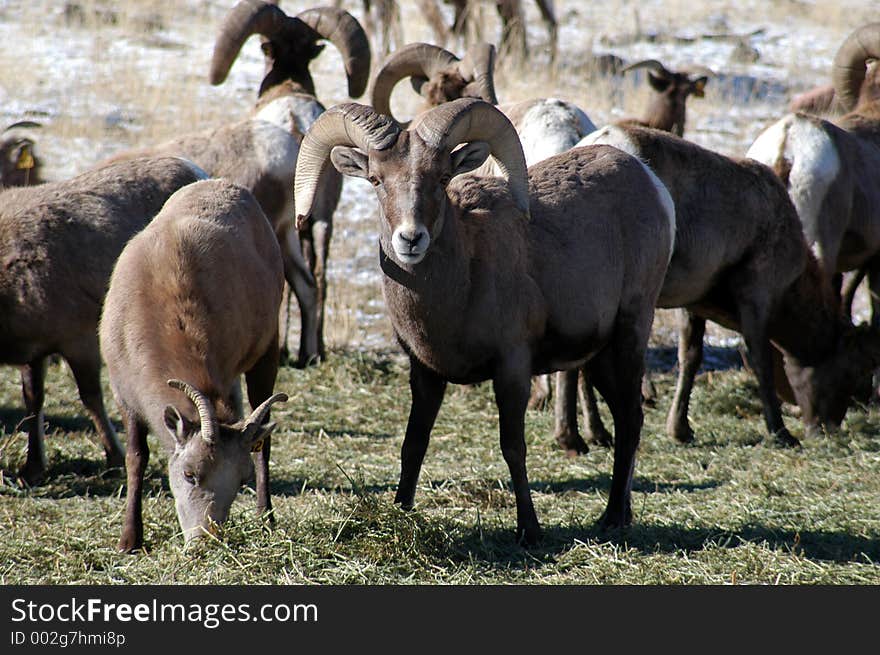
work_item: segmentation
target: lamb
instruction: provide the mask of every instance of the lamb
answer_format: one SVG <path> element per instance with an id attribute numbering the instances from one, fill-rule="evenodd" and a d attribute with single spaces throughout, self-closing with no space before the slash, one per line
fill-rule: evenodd
<path id="1" fill-rule="evenodd" d="M 269 221 L 251 192 L 224 180 L 205 180 L 184 187 L 170 197 L 150 225 L 127 243 L 113 271 L 100 323 L 101 352 L 108 369 L 110 383 L 128 433 L 126 516 L 118 549 L 130 553 L 144 546 L 141 499 L 144 473 L 149 457 L 147 433 L 152 430 L 169 453 L 168 474 L 181 529 L 187 542 L 223 524 L 239 487 L 254 474 L 251 452 L 256 456 L 257 511 L 271 512 L 268 484 L 271 424 L 265 424 L 271 404 L 288 399 L 285 394 L 272 394 L 278 367 L 278 312 L 284 284 L 281 252 Z M 234 409 L 233 386 L 244 372 L 252 414 L 243 421 Z"/>
<path id="2" fill-rule="evenodd" d="M 211 84 L 218 85 L 223 83 L 243 44 L 255 34 L 260 36 L 266 71 L 258 92 L 258 100 L 250 118 L 272 122 L 288 132 L 297 147 L 303 135 L 325 107 L 317 99 L 308 64 L 324 49 L 318 42 L 323 39 L 330 41 L 340 52 L 346 73 L 349 97 L 356 98 L 364 94 L 369 76 L 371 58 L 368 40 L 360 24 L 348 12 L 328 7 L 312 8 L 290 17 L 274 4 L 257 0 L 240 0 L 225 17 L 215 42 L 209 77 Z M 323 329 L 326 294 L 327 263 L 332 232 L 332 217 L 337 205 L 341 189 L 341 177 L 334 171 L 329 171 L 321 184 L 321 200 L 310 223 L 297 233 L 289 228 L 292 221 L 291 207 L 288 202 L 292 180 L 288 171 L 280 181 L 284 190 L 284 203 L 276 199 L 282 197 L 277 189 L 263 189 L 250 186 L 246 180 L 229 178 L 248 187 L 257 197 L 279 234 L 285 255 L 286 278 L 299 302 L 303 335 L 296 363 L 299 367 L 323 360 L 325 356 Z M 285 148 L 267 152 L 267 156 L 287 166 L 297 158 L 292 144 Z M 309 275 L 301 270 L 300 251 L 308 264 Z M 287 330 L 284 330 L 285 354 Z"/>
<path id="3" fill-rule="evenodd" d="M 787 115 L 763 131 L 749 149 L 747 155 L 772 167 L 786 186 L 799 215 L 807 240 L 814 249 L 824 275 L 830 279 L 837 273 L 862 268 L 867 269 L 872 301 L 872 325 L 880 327 L 880 306 L 876 303 L 880 283 L 880 187 L 877 183 L 880 172 L 880 47 L 880 21 L 861 27 L 850 35 L 837 52 L 831 71 L 838 101 L 849 112 L 832 122 L 800 113 Z"/>
<path id="4" fill-rule="evenodd" d="M 0 189 L 16 186 L 25 186 L 39 184 L 43 182 L 41 174 L 42 162 L 35 152 L 35 143 L 31 130 L 42 126 L 39 122 L 27 121 L 18 121 L 7 126 L 0 134 Z"/>
<path id="5" fill-rule="evenodd" d="M 815 433 L 821 424 L 839 426 L 857 382 L 868 379 L 872 368 L 880 359 L 880 332 L 856 329 L 840 312 L 829 281 L 823 277 L 803 235 L 797 213 L 780 181 L 769 168 L 751 159 L 733 160 L 661 131 L 623 123 L 603 128 L 582 143 L 615 145 L 646 163 L 667 187 L 675 202 L 677 221 L 675 248 L 658 300 L 658 307 L 684 307 L 686 314 L 679 341 L 679 378 L 666 429 L 678 442 L 689 442 L 695 437 L 687 418 L 689 396 L 702 355 L 702 341 L 706 318 L 743 333 L 757 378 L 767 430 L 779 446 L 799 445 L 783 423 L 779 400 L 776 396 L 772 344 L 783 351 L 786 370 L 808 432 Z M 575 404 L 577 370 L 565 373 L 557 398 L 557 439 L 570 453 L 585 452 L 587 447 L 578 434 Z M 596 423 L 586 422 L 592 437 L 602 436 L 603 429 L 596 413 Z"/>
<path id="6" fill-rule="evenodd" d="M 598 383 L 610 399 L 617 438 L 611 492 L 601 525 L 611 528 L 631 522 L 630 488 L 642 421 L 639 390 L 655 300 L 672 251 L 675 221 L 671 199 L 658 179 L 637 160 L 614 148 L 588 148 L 557 155 L 527 170 L 521 144 L 510 121 L 490 103 L 464 97 L 422 114 L 407 130 L 371 108 L 355 104 L 338 105 L 325 112 L 306 135 L 297 166 L 295 197 L 299 220 L 308 220 L 318 179 L 329 160 L 344 174 L 367 178 L 376 189 L 381 211 L 380 254 L 385 302 L 397 337 L 410 359 L 411 411 L 402 450 L 401 476 L 395 500 L 406 508 L 412 506 L 420 468 L 447 383 L 470 383 L 492 379 L 500 417 L 501 450 L 511 473 L 517 508 L 517 538 L 536 543 L 541 532 L 529 492 L 525 458 L 524 421 L 531 375 L 574 366 L 592 358 Z M 465 174 L 482 164 L 490 152 L 499 162 L 508 182 Z"/>
<path id="7" fill-rule="evenodd" d="M 81 399 L 101 439 L 108 468 L 123 466 L 123 451 L 104 408 L 100 380 L 100 358 L 97 329 L 104 294 L 114 264 L 128 239 L 146 226 L 170 195 L 181 187 L 208 176 L 191 162 L 176 158 L 134 160 L 93 170 L 65 181 L 27 187 L 15 187 L 0 193 L 0 362 L 20 366 L 28 436 L 27 459 L 18 475 L 31 486 L 43 479 L 48 465 L 43 440 L 43 410 L 46 357 L 57 352 L 67 361 L 75 378 Z"/>
<path id="8" fill-rule="evenodd" d="M 648 81 L 654 92 L 642 119 L 631 119 L 627 122 L 671 132 L 679 136 L 683 136 L 686 122 L 686 104 L 689 96 L 704 97 L 705 87 L 708 82 L 708 76 L 715 74 L 706 67 L 696 66 L 678 71 L 670 71 L 658 60 L 648 59 L 631 64 L 622 69 L 622 73 L 644 68 L 648 68 Z"/>

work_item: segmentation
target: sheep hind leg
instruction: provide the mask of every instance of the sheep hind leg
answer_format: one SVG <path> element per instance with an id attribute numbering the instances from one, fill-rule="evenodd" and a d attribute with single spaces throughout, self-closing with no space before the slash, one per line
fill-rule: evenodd
<path id="1" fill-rule="evenodd" d="M 555 422 L 554 437 L 558 445 L 570 456 L 587 453 L 589 448 L 579 433 L 577 419 L 577 401 L 578 369 L 557 372 L 555 376 Z"/>
<path id="2" fill-rule="evenodd" d="M 598 522 L 601 529 L 624 528 L 632 523 L 631 498 L 632 481 L 643 422 L 643 413 L 640 388 L 644 371 L 647 340 L 652 320 L 652 313 L 646 317 L 620 319 L 611 342 L 591 361 L 590 369 L 596 387 L 608 404 L 614 423 L 614 460 L 611 486 L 607 507 Z"/>
<path id="3" fill-rule="evenodd" d="M 285 279 L 296 298 L 299 307 L 301 323 L 299 352 L 295 366 L 302 368 L 318 361 L 320 357 L 318 331 L 318 295 L 317 286 L 309 266 L 306 262 L 303 251 L 303 246 L 295 230 L 291 228 L 280 236 Z M 285 325 L 280 329 L 286 329 Z"/>
<path id="4" fill-rule="evenodd" d="M 125 453 L 118 439 L 114 428 L 108 416 L 104 405 L 100 379 L 100 359 L 96 342 L 92 350 L 91 346 L 85 353 L 65 354 L 66 359 L 70 366 L 76 382 L 81 400 L 95 426 L 101 440 L 105 455 L 107 469 L 120 469 L 125 466 Z"/>
<path id="5" fill-rule="evenodd" d="M 411 408 L 401 452 L 401 469 L 400 478 L 394 502 L 406 509 L 412 508 L 420 471 L 429 442 L 431 432 L 444 397 L 447 383 L 412 357 L 410 357 L 410 370 Z"/>
<path id="6" fill-rule="evenodd" d="M 245 373 L 249 405 L 254 409 L 271 396 L 273 392 L 277 376 L 279 362 L 277 340 L 277 336 L 272 345 L 250 370 Z M 264 438 L 261 449 L 253 454 L 255 469 L 255 486 L 257 498 L 256 508 L 258 514 L 267 516 L 270 523 L 274 523 L 269 485 L 269 466 L 271 447 L 271 435 Z M 270 422 L 269 413 L 264 417 L 264 423 Z"/>
<path id="7" fill-rule="evenodd" d="M 44 386 L 46 370 L 46 358 L 39 358 L 21 367 L 22 392 L 25 405 L 28 440 L 26 462 L 17 474 L 26 484 L 33 486 L 37 484 L 44 478 L 47 467 L 43 430 L 43 420 Z"/>
<path id="8" fill-rule="evenodd" d="M 668 434 L 680 443 L 691 443 L 694 438 L 694 433 L 689 423 L 688 416 L 689 402 L 695 378 L 703 357 L 703 342 L 706 320 L 685 310 L 680 310 L 679 323 L 678 359 L 679 369 L 675 392 L 667 419 L 666 428 Z"/>
<path id="9" fill-rule="evenodd" d="M 499 414 L 501 451 L 510 471 L 517 509 L 517 522 L 516 537 L 518 542 L 533 545 L 537 544 L 541 537 L 541 531 L 534 508 L 528 482 L 526 463 L 525 416 L 529 393 L 529 374 L 528 365 L 521 362 L 528 362 L 528 356 L 516 358 L 502 366 L 493 379 L 493 387 Z"/>

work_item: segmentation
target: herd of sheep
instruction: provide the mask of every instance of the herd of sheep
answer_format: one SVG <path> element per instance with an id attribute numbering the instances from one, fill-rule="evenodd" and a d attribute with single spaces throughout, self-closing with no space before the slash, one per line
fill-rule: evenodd
<path id="1" fill-rule="evenodd" d="M 42 413 L 47 356 L 58 354 L 71 366 L 82 402 L 101 439 L 108 467 L 126 467 L 128 498 L 119 549 L 131 553 L 143 547 L 142 495 L 150 431 L 166 447 L 169 481 L 183 535 L 187 541 L 222 525 L 242 484 L 255 475 L 258 512 L 269 514 L 270 406 L 288 398 L 274 389 L 282 352 L 278 318 L 286 281 L 299 303 L 302 324 L 297 365 L 319 364 L 326 356 L 323 339 L 327 257 L 343 175 L 366 178 L 376 191 L 383 290 L 388 318 L 410 362 L 411 407 L 403 443 L 396 503 L 412 506 L 422 463 L 447 384 L 492 381 L 499 414 L 501 450 L 511 476 L 517 511 L 517 539 L 533 545 L 542 534 L 530 495 L 526 464 L 525 413 L 537 395 L 551 393 L 547 375 L 555 373 L 556 439 L 570 453 L 585 453 L 590 442 L 614 447 L 612 484 L 601 526 L 619 528 L 632 522 L 631 487 L 643 419 L 641 387 L 655 308 L 682 308 L 678 380 L 667 423 L 668 434 L 682 443 L 695 438 L 688 420 L 688 401 L 701 360 L 706 319 L 742 333 L 758 383 L 768 436 L 783 447 L 799 445 L 783 424 L 780 398 L 797 404 L 808 435 L 840 424 L 857 389 L 870 384 L 880 353 L 880 22 L 861 26 L 842 44 L 831 69 L 834 85 L 794 101 L 794 110 L 760 134 L 744 159 L 726 157 L 683 139 L 687 97 L 703 95 L 711 70 L 671 71 L 654 59 L 619 65 L 620 72 L 645 68 L 654 96 L 644 116 L 597 128 L 580 107 L 551 97 L 500 104 L 494 86 L 495 47 L 477 42 L 461 58 L 439 46 L 416 42 L 392 51 L 371 79 L 370 41 L 356 19 L 340 8 L 320 7 L 289 16 L 273 2 L 239 0 L 220 25 L 210 72 L 211 84 L 222 84 L 246 40 L 258 34 L 266 66 L 254 110 L 240 120 L 119 154 L 70 180 L 43 183 L 33 145 L 40 125 L 20 121 L 0 135 L 0 363 L 20 366 L 29 446 L 19 478 L 33 486 L 47 475 Z M 371 105 L 344 103 L 324 110 L 308 69 L 326 39 L 341 53 L 352 99 L 370 90 Z M 853 288 L 841 289 L 841 272 L 868 278 L 874 310 L 870 324 L 855 326 L 849 315 Z M 391 92 L 405 78 L 423 101 L 416 118 L 404 124 L 391 115 Z M 124 449 L 103 405 L 100 366 L 105 365 L 128 441 Z M 596 389 L 610 408 L 614 429 L 605 428 L 596 409 Z M 578 432 L 578 377 L 582 382 L 587 441 Z M 806 112 L 838 110 L 833 122 Z M 251 413 L 243 410 L 242 374 Z"/>

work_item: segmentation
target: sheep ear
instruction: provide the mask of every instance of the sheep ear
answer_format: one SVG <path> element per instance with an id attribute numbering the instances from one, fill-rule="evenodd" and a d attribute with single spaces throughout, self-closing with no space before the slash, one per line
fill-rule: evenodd
<path id="1" fill-rule="evenodd" d="M 490 147 L 488 143 L 481 141 L 474 141 L 466 144 L 457 150 L 453 151 L 451 155 L 452 171 L 452 175 L 456 176 L 471 171 L 482 165 L 486 160 L 490 153 Z"/>
<path id="2" fill-rule="evenodd" d="M 269 437 L 277 424 L 276 422 L 271 422 L 259 427 L 252 436 L 248 437 L 248 443 L 244 444 L 250 451 L 255 453 L 262 451 L 263 446 L 265 439 Z M 243 434 L 247 435 L 247 431 Z"/>
<path id="3" fill-rule="evenodd" d="M 705 93 L 705 87 L 708 81 L 708 77 L 702 76 L 694 81 L 692 84 L 692 94 L 696 97 L 704 97 Z"/>
<path id="4" fill-rule="evenodd" d="M 263 54 L 266 58 L 274 60 L 274 46 L 272 42 L 268 40 L 260 42 L 260 47 Z"/>
<path id="5" fill-rule="evenodd" d="M 368 175 L 368 157 L 364 152 L 356 148 L 345 146 L 337 146 L 332 149 L 330 157 L 331 161 L 334 166 L 341 174 L 356 177 L 366 178 Z"/>
<path id="6" fill-rule="evenodd" d="M 179 445 L 184 446 L 192 432 L 192 426 L 178 411 L 174 406 L 166 405 L 164 412 L 164 417 L 165 427 Z"/>
<path id="7" fill-rule="evenodd" d="M 671 83 L 668 79 L 657 76 L 650 71 L 648 73 L 648 80 L 651 87 L 658 92 L 662 92 L 666 90 Z"/>

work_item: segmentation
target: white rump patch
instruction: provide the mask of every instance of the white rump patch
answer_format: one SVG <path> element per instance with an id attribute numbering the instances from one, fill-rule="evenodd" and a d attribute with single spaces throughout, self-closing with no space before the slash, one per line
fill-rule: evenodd
<path id="1" fill-rule="evenodd" d="M 642 159 L 641 154 L 636 145 L 630 138 L 626 131 L 617 126 L 608 125 L 587 135 L 577 143 L 577 147 L 593 145 L 609 145 L 615 147 L 640 160 Z"/>
<path id="2" fill-rule="evenodd" d="M 665 185 L 649 166 L 643 162 L 637 156 L 636 158 L 646 171 L 654 186 L 661 204 L 667 216 L 670 232 L 670 249 L 667 263 L 671 260 L 674 250 L 676 230 L 676 222 L 675 205 L 670 193 Z"/>
<path id="3" fill-rule="evenodd" d="M 746 156 L 773 167 L 781 155 L 791 166 L 788 181 L 788 192 L 804 226 L 814 230 L 820 222 L 819 215 L 823 201 L 841 169 L 841 160 L 832 139 L 822 128 L 811 121 L 794 115 L 788 115 L 765 130 L 756 140 L 748 151 Z"/>
<path id="4" fill-rule="evenodd" d="M 255 119 L 267 121 L 276 125 L 289 133 L 299 132 L 304 135 L 324 109 L 318 101 L 306 96 L 292 95 L 278 98 L 268 104 L 257 112 Z"/>
<path id="5" fill-rule="evenodd" d="M 574 147 L 582 137 L 595 130 L 595 126 L 585 113 L 573 104 L 552 97 L 538 102 L 523 115 L 522 123 L 517 126 L 528 166 Z"/>
<path id="6" fill-rule="evenodd" d="M 193 173 L 199 180 L 207 180 L 212 178 L 206 171 L 190 160 L 182 157 L 174 157 L 184 163 Z"/>

